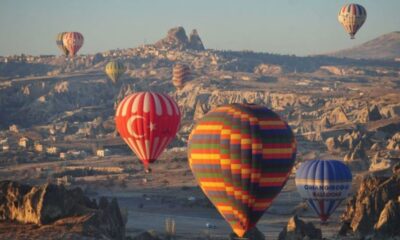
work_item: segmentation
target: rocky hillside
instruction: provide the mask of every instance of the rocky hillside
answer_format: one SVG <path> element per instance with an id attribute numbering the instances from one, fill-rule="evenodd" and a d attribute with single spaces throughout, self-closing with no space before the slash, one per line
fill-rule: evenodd
<path id="1" fill-rule="evenodd" d="M 376 239 L 387 239 L 391 237 L 400 235 L 400 164 L 393 167 L 393 175 L 390 177 L 372 175 L 365 178 L 362 183 L 357 193 L 347 204 L 347 208 L 342 216 L 343 224 L 341 230 L 341 235 L 354 235 L 363 238 L 368 236 L 372 236 Z"/>
<path id="2" fill-rule="evenodd" d="M 37 186 L 31 186 L 3 180 L 0 184 L 0 239 L 90 239 L 124 239 L 125 235 L 125 221 L 121 214 L 117 201 L 113 199 L 110 203 L 106 198 L 101 198 L 99 203 L 86 197 L 80 188 L 69 190 L 59 186 L 48 184 Z M 30 225 L 20 225 L 28 223 Z M 9 231 L 13 229 L 16 231 Z"/>
<path id="3" fill-rule="evenodd" d="M 342 50 L 328 54 L 327 55 L 331 56 L 344 58 L 344 57 L 348 58 L 361 59 L 391 59 L 400 58 L 400 31 L 397 31 L 386 34 L 355 47 L 348 49 Z"/>

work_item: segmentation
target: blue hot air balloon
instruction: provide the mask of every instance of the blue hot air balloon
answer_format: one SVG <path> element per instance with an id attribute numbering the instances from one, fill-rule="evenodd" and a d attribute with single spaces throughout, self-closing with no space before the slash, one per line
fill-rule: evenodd
<path id="1" fill-rule="evenodd" d="M 340 161 L 336 160 L 313 160 L 304 162 L 297 171 L 295 181 L 298 190 L 302 198 L 306 200 L 308 204 L 320 218 L 322 222 L 326 222 L 329 217 L 347 196 L 351 188 L 352 176 L 350 169 Z"/>

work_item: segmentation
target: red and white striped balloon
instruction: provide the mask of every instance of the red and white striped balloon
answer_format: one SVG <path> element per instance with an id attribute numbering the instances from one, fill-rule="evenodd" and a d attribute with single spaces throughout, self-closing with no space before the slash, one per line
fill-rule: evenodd
<path id="1" fill-rule="evenodd" d="M 115 116 L 116 127 L 121 137 L 136 154 L 143 163 L 146 169 L 148 169 L 148 165 L 156 160 L 166 147 L 175 137 L 179 127 L 181 116 L 179 108 L 176 102 L 166 94 L 150 92 L 138 92 L 125 97 L 119 104 Z"/>
<path id="2" fill-rule="evenodd" d="M 82 34 L 78 32 L 68 32 L 63 35 L 63 44 L 67 49 L 72 57 L 76 55 L 76 54 L 82 46 L 84 42 L 84 38 Z"/>

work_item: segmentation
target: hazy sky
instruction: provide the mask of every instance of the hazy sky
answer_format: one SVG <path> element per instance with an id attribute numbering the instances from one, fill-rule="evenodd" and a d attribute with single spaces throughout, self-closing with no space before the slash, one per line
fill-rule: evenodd
<path id="1" fill-rule="evenodd" d="M 0 0 L 0 55 L 21 54 L 60 54 L 55 44 L 55 36 L 60 31 L 80 31 L 86 39 L 80 53 L 94 53 L 111 49 L 135 47 L 145 42 L 152 43 L 165 36 L 168 29 L 177 26 L 183 26 L 188 33 L 195 27 L 198 31 L 206 48 L 240 50 L 250 50 L 286 54 L 304 55 L 327 52 L 352 46 L 366 41 L 388 32 L 400 30 L 400 0 L 362 0 L 356 1 L 367 9 L 368 19 L 353 41 L 350 40 L 337 20 L 337 14 L 341 6 L 349 2 L 340 0 Z"/>

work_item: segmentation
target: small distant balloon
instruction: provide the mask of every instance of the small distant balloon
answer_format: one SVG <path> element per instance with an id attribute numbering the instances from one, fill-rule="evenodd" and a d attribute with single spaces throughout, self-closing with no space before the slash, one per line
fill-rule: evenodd
<path id="1" fill-rule="evenodd" d="M 63 52 L 66 57 L 67 55 L 68 57 L 69 53 L 68 49 L 64 46 L 63 41 L 63 36 L 64 36 L 66 32 L 62 32 L 58 34 L 57 33 L 56 42 L 56 43 L 59 49 Z"/>
<path id="2" fill-rule="evenodd" d="M 364 7 L 358 4 L 345 4 L 341 9 L 338 15 L 338 20 L 343 26 L 346 32 L 350 35 L 351 39 L 354 39 L 354 36 L 364 23 L 367 17 L 367 13 Z"/>
<path id="3" fill-rule="evenodd" d="M 118 80 L 123 74 L 126 70 L 126 68 L 121 62 L 117 61 L 112 61 L 106 64 L 105 71 L 108 76 L 114 84 L 118 81 Z"/>
<path id="4" fill-rule="evenodd" d="M 350 169 L 343 163 L 337 160 L 312 160 L 302 163 L 296 174 L 295 181 L 298 191 L 303 199 L 306 200 L 311 209 L 318 215 L 322 222 L 326 222 L 330 216 L 345 198 L 346 199 L 351 188 L 352 176 Z"/>
<path id="5" fill-rule="evenodd" d="M 73 58 L 82 46 L 84 42 L 84 38 L 82 34 L 78 32 L 68 32 L 63 35 L 63 44 L 68 51 L 69 51 L 69 55 Z"/>
<path id="6" fill-rule="evenodd" d="M 188 80 L 190 76 L 190 69 L 188 65 L 182 64 L 176 64 L 173 68 L 173 72 L 172 81 L 173 85 L 179 90 L 182 89 L 186 81 L 188 81 Z"/>

